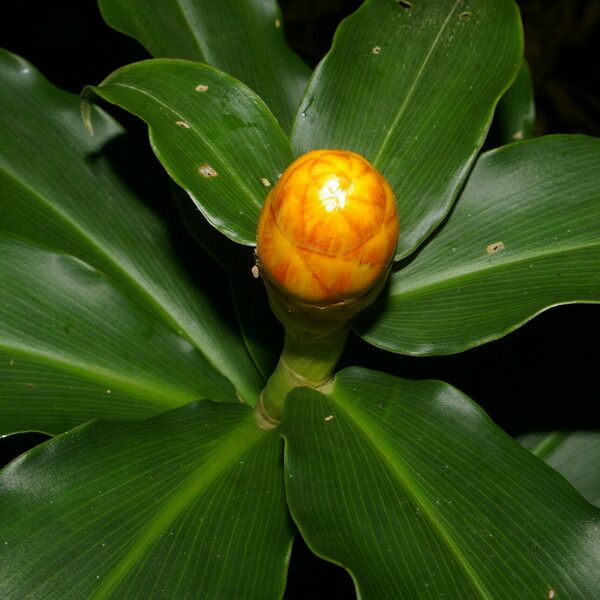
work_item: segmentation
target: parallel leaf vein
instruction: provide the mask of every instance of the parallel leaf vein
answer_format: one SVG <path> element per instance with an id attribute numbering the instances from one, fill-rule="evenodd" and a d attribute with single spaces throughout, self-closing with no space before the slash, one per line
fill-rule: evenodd
<path id="1" fill-rule="evenodd" d="M 440 271 L 435 272 L 436 278 L 431 277 L 411 283 L 409 279 L 402 279 L 402 285 L 409 283 L 406 287 L 396 290 L 391 290 L 391 297 L 399 297 L 410 294 L 419 294 L 424 290 L 451 282 L 471 279 L 483 274 L 511 267 L 523 263 L 555 256 L 556 257 L 579 251 L 591 249 L 600 249 L 600 241 L 593 242 L 577 245 L 568 245 L 549 247 L 533 252 L 523 253 L 517 258 L 484 264 L 475 269 L 467 271 L 463 267 L 449 271 L 446 277 L 440 279 Z M 402 270 L 397 273 L 402 274 Z M 428 259 L 432 265 L 431 259 Z"/>
<path id="2" fill-rule="evenodd" d="M 108 599 L 118 585 L 153 546 L 156 541 L 176 520 L 187 509 L 208 490 L 210 486 L 263 438 L 263 432 L 253 424 L 253 416 L 251 421 L 247 421 L 232 431 L 220 441 L 215 451 L 205 458 L 195 471 L 189 475 L 187 481 L 177 488 L 145 526 L 125 554 L 114 566 L 90 600 Z"/>
<path id="3" fill-rule="evenodd" d="M 173 115 L 174 119 L 187 122 L 188 118 L 175 110 L 156 96 L 146 89 L 121 82 L 107 81 L 105 85 L 125 88 L 146 96 Z M 260 209 L 262 205 L 261 199 L 259 199 L 230 166 L 226 162 L 222 162 L 220 165 L 250 200 L 250 201 Z M 215 156 L 219 156 L 221 153 L 210 140 L 201 134 L 195 126 L 190 129 L 196 137 L 199 138 L 202 143 L 206 145 Z M 147 123 L 151 129 L 151 123 Z"/>
<path id="4" fill-rule="evenodd" d="M 54 214 L 64 223 L 95 253 L 108 263 L 118 275 L 136 289 L 140 296 L 145 297 L 149 304 L 171 329 L 181 335 L 197 349 L 217 371 L 221 372 L 215 365 L 219 362 L 208 354 L 205 347 L 196 340 L 194 335 L 187 330 L 185 323 L 177 318 L 167 306 L 149 292 L 148 287 L 124 266 L 120 263 L 118 259 L 103 247 L 101 243 L 97 240 L 78 223 L 67 214 L 63 212 L 55 205 L 36 190 L 22 181 L 11 171 L 5 165 L 1 165 L 3 172 L 19 186 L 26 191 L 42 205 Z"/>
<path id="5" fill-rule="evenodd" d="M 416 483 L 411 477 L 393 449 L 379 433 L 372 430 L 369 417 L 364 414 L 351 399 L 347 402 L 342 401 L 334 391 L 332 398 L 337 406 L 348 416 L 368 443 L 375 451 L 416 505 L 422 508 L 423 513 L 427 518 L 433 529 L 437 531 L 449 550 L 463 570 L 465 574 L 483 599 L 488 600 L 493 600 L 494 596 L 488 591 L 456 541 L 444 525 L 440 516 L 436 514 L 436 510 Z"/>
<path id="6" fill-rule="evenodd" d="M 408 89 L 404 102 L 400 106 L 382 142 L 379 150 L 375 156 L 373 162 L 376 167 L 380 159 L 390 141 L 392 136 L 395 132 L 397 125 L 404 114 L 416 90 L 418 84 L 429 62 L 432 55 L 440 40 L 442 35 L 461 0 L 456 0 L 436 35 L 413 81 Z"/>

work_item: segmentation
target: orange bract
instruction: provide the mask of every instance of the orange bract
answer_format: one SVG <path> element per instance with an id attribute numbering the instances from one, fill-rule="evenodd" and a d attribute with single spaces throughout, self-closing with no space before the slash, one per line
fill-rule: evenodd
<path id="1" fill-rule="evenodd" d="M 300 157 L 288 167 L 267 198 L 259 219 L 257 249 L 261 270 L 271 283 L 295 299 L 311 304 L 326 305 L 359 297 L 369 290 L 387 268 L 397 247 L 398 223 L 394 194 L 384 177 L 364 158 L 353 152 L 337 150 L 314 150 Z"/>

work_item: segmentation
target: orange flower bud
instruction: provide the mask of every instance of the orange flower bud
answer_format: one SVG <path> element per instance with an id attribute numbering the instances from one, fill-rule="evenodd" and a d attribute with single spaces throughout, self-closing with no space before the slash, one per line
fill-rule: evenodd
<path id="1" fill-rule="evenodd" d="M 271 285 L 292 299 L 308 305 L 327 306 L 364 296 L 386 274 L 396 248 L 399 229 L 394 194 L 384 177 L 363 157 L 353 152 L 338 150 L 316 150 L 304 154 L 289 166 L 268 196 L 262 210 L 258 225 L 257 252 L 261 272 Z"/>

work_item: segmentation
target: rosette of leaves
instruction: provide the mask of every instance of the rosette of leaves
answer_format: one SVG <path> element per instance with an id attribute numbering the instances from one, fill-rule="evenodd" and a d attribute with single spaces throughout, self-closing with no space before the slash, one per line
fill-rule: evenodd
<path id="1" fill-rule="evenodd" d="M 378 302 L 353 322 L 354 332 L 381 349 L 418 356 L 455 353 L 501 337 L 549 307 L 563 303 L 600 301 L 600 142 L 584 136 L 554 136 L 522 140 L 480 153 L 496 109 L 507 140 L 526 138 L 531 116 L 518 10 L 512 0 L 369 0 L 339 26 L 330 51 L 312 74 L 284 44 L 281 14 L 273 1 L 229 0 L 198 2 L 100 0 L 106 23 L 138 39 L 155 58 L 123 67 L 84 92 L 83 114 L 94 135 L 83 130 L 77 98 L 54 87 L 30 64 L 6 51 L 0 54 L 3 100 L 0 115 L 0 424 L 3 434 L 37 430 L 55 436 L 7 465 L 0 478 L 0 597 L 5 598 L 279 598 L 283 594 L 293 537 L 300 534 L 314 553 L 349 570 L 360 598 L 594 598 L 600 589 L 600 512 L 565 479 L 536 456 L 547 457 L 596 503 L 598 484 L 570 468 L 582 456 L 599 456 L 595 438 L 564 436 L 525 439 L 529 452 L 498 428 L 472 400 L 444 382 L 404 380 L 358 367 L 342 370 L 322 389 L 296 388 L 287 397 L 280 427 L 260 428 L 253 410 L 282 344 L 259 282 L 250 276 L 257 219 L 267 191 L 296 156 L 315 148 L 338 148 L 360 153 L 385 175 L 396 195 L 401 230 L 393 273 Z M 98 97 L 133 113 L 148 123 L 151 147 L 174 183 L 174 201 L 165 186 L 154 203 L 136 191 L 157 165 L 133 173 L 113 158 L 128 153 L 127 138 L 115 120 L 90 102 Z M 182 221 L 212 257 L 190 263 Z M 579 460 L 589 475 L 596 462 Z"/>

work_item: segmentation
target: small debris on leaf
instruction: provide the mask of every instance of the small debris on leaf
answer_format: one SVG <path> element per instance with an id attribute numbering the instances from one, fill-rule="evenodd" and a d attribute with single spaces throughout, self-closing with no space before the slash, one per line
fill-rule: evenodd
<path id="1" fill-rule="evenodd" d="M 196 91 L 201 92 L 205 92 L 208 90 L 208 86 L 201 84 L 200 84 L 195 87 L 195 89 Z"/>
<path id="2" fill-rule="evenodd" d="M 270 181 L 266 178 L 264 178 L 264 177 L 260 179 L 261 183 L 266 187 L 270 187 L 271 185 Z"/>
<path id="3" fill-rule="evenodd" d="M 180 120 L 181 121 L 176 121 L 176 125 L 177 125 L 186 129 L 188 129 L 191 127 L 190 124 L 184 121 Z"/>
<path id="4" fill-rule="evenodd" d="M 328 422 L 334 419 L 334 415 L 329 415 L 325 417 L 324 416 L 324 420 L 327 422 Z"/>
<path id="5" fill-rule="evenodd" d="M 260 273 L 259 268 L 257 265 L 254 265 L 251 269 L 252 276 L 256 279 L 257 279 L 260 277 Z"/>
<path id="6" fill-rule="evenodd" d="M 486 253 L 491 254 L 497 252 L 504 249 L 505 245 L 502 241 L 498 241 L 488 245 L 486 248 Z"/>
<path id="7" fill-rule="evenodd" d="M 212 167 L 209 165 L 205 163 L 199 167 L 198 171 L 200 175 L 206 178 L 210 178 L 215 177 L 218 175 L 217 171 Z"/>
<path id="8" fill-rule="evenodd" d="M 459 18 L 462 20 L 467 20 L 471 15 L 472 14 L 468 11 L 464 11 L 459 14 Z"/>
<path id="9" fill-rule="evenodd" d="M 381 48 L 379 46 L 375 46 L 372 50 L 372 53 L 377 55 L 378 54 L 381 52 Z"/>

